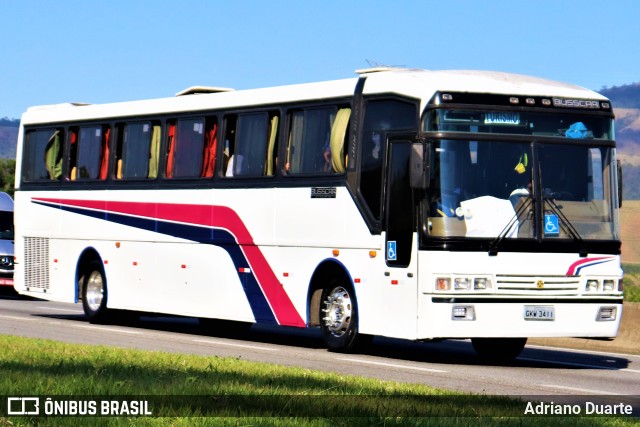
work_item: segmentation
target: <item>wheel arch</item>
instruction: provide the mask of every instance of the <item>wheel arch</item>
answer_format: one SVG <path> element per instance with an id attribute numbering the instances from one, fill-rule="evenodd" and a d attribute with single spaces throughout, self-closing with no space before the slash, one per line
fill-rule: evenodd
<path id="1" fill-rule="evenodd" d="M 353 280 L 346 266 L 338 260 L 329 258 L 324 260 L 317 266 L 312 275 L 309 286 L 307 300 L 307 311 L 308 327 L 315 327 L 320 326 L 320 318 L 319 313 L 322 291 L 324 287 L 331 279 L 338 278 L 342 279 L 351 289 L 357 305 L 357 300 L 356 291 Z"/>

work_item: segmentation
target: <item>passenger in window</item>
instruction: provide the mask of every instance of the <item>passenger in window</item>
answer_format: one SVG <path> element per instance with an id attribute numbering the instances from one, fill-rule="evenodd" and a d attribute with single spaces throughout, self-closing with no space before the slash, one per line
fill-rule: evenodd
<path id="1" fill-rule="evenodd" d="M 324 162 L 322 171 L 326 173 L 331 173 L 332 171 L 331 146 L 330 148 L 330 137 L 328 137 L 325 143 L 323 151 L 323 156 Z"/>
<path id="2" fill-rule="evenodd" d="M 225 174 L 225 176 L 230 177 L 237 175 L 242 175 L 244 163 L 244 156 L 239 154 L 235 155 L 235 154 L 230 156 Z"/>

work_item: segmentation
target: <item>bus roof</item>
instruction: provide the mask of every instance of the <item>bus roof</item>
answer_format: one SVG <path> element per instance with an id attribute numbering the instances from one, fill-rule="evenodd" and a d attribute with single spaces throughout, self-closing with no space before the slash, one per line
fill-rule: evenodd
<path id="1" fill-rule="evenodd" d="M 203 90 L 196 96 L 185 96 L 103 104 L 91 104 L 69 103 L 29 108 L 22 116 L 22 124 L 33 124 L 85 120 L 98 118 L 125 117 L 194 111 L 235 108 L 345 97 L 352 96 L 356 85 L 357 78 L 330 81 L 234 91 L 220 89 L 207 93 Z M 446 91 L 533 96 L 566 97 L 584 99 L 607 100 L 603 96 L 591 90 L 565 83 L 524 75 L 490 71 L 460 70 L 448 70 L 436 71 L 396 68 L 357 70 L 361 77 L 366 77 L 364 94 L 393 93 L 421 99 L 423 108 L 436 91 Z M 185 89 L 184 93 L 195 93 Z"/>

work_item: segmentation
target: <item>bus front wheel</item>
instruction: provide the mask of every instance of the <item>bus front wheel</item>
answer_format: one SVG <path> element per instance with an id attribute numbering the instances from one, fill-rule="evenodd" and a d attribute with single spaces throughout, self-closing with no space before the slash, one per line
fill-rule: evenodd
<path id="1" fill-rule="evenodd" d="M 472 338 L 472 344 L 476 353 L 483 359 L 490 361 L 497 361 L 499 362 L 512 360 L 519 356 L 526 344 L 528 338 Z"/>
<path id="2" fill-rule="evenodd" d="M 358 314 L 357 305 L 351 287 L 342 284 L 338 281 L 333 281 L 331 285 L 325 288 L 322 293 L 320 307 L 320 324 L 323 338 L 325 343 L 329 350 L 340 352 L 347 352 L 355 350 L 359 345 L 363 344 L 366 337 L 358 333 Z"/>
<path id="3" fill-rule="evenodd" d="M 89 263 L 83 274 L 82 286 L 82 301 L 84 312 L 90 323 L 102 323 L 106 321 L 107 317 L 107 285 L 104 271 L 100 262 L 94 260 Z"/>

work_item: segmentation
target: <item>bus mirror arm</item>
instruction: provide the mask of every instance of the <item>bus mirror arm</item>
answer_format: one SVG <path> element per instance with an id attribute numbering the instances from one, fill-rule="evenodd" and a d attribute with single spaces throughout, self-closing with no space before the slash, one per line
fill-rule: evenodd
<path id="1" fill-rule="evenodd" d="M 412 147 L 410 155 L 410 182 L 411 188 L 418 190 L 425 190 L 429 188 L 430 168 L 429 145 L 424 141 L 412 143 Z"/>
<path id="2" fill-rule="evenodd" d="M 616 160 L 617 164 L 617 169 L 618 191 L 618 207 L 620 208 L 622 207 L 623 197 L 623 189 L 622 172 L 622 168 L 620 160 Z"/>

